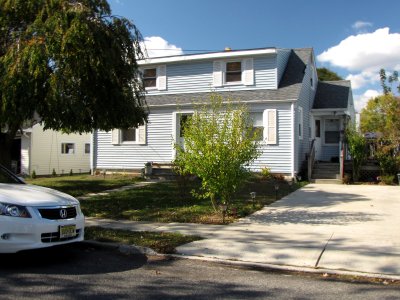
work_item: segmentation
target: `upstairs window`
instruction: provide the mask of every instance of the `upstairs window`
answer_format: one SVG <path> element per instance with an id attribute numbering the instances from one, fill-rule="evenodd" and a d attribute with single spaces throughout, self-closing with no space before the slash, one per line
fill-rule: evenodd
<path id="1" fill-rule="evenodd" d="M 157 69 L 155 68 L 151 68 L 149 69 L 144 69 L 143 74 L 143 79 L 145 88 L 149 88 L 153 87 L 155 88 L 157 84 Z"/>
<path id="2" fill-rule="evenodd" d="M 226 83 L 237 82 L 241 82 L 242 78 L 242 65 L 241 61 L 238 61 L 234 62 L 227 62 L 226 64 L 225 81 Z"/>

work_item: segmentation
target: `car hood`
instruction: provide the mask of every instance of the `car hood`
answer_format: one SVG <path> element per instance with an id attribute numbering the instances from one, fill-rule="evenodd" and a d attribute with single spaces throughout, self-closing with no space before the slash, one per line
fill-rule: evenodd
<path id="1" fill-rule="evenodd" d="M 26 184 L 4 184 L 0 183 L 0 202 L 9 203 L 26 206 L 46 206 L 69 205 L 75 205 L 80 202 L 70 195 L 52 189 L 39 186 L 32 185 Z"/>

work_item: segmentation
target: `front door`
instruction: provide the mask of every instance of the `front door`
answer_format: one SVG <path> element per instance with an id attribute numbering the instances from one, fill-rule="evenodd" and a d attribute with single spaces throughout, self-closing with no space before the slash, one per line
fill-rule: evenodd
<path id="1" fill-rule="evenodd" d="M 315 127 L 314 125 L 315 133 L 314 132 L 315 139 L 315 143 L 314 141 L 315 149 L 315 160 L 321 160 L 322 156 L 321 137 L 321 119 L 319 118 L 315 118 Z"/>

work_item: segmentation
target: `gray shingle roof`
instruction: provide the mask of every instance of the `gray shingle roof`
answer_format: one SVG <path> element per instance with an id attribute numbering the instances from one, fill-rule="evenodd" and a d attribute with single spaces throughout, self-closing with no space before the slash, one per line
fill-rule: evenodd
<path id="1" fill-rule="evenodd" d="M 270 100 L 282 101 L 290 99 L 298 99 L 301 88 L 304 75 L 304 71 L 310 59 L 312 52 L 312 48 L 306 48 L 302 49 L 293 49 L 290 56 L 284 73 L 278 88 L 274 90 L 260 90 L 227 91 L 218 93 L 233 99 L 239 99 L 244 102 L 249 101 L 272 101 Z M 177 104 L 181 105 L 197 103 L 208 100 L 211 92 L 201 93 L 189 93 L 173 94 L 151 95 L 146 95 L 146 101 L 149 106 L 157 106 Z"/>
<path id="2" fill-rule="evenodd" d="M 351 92 L 351 86 L 350 81 L 346 80 L 339 81 L 327 81 L 319 82 L 317 88 L 316 94 L 314 102 L 313 109 L 345 108 L 348 108 L 349 95 Z"/>

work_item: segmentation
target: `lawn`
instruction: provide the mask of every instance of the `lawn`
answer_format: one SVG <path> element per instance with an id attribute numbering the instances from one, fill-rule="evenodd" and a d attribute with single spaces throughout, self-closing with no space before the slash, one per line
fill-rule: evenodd
<path id="1" fill-rule="evenodd" d="M 214 211 L 211 205 L 210 200 L 206 199 L 200 200 L 193 197 L 190 192 L 191 188 L 196 187 L 196 183 L 192 182 L 185 188 L 176 181 L 170 181 L 153 184 L 145 187 L 118 192 L 103 196 L 97 196 L 80 202 L 83 211 L 86 216 L 103 218 L 120 219 L 139 221 L 168 222 L 180 222 L 214 224 L 219 224 L 223 223 L 222 214 Z M 297 183 L 290 187 L 286 181 L 263 180 L 260 176 L 254 176 L 247 181 L 243 189 L 237 194 L 232 203 L 225 219 L 225 222 L 233 222 L 238 218 L 246 216 L 279 199 L 305 184 L 306 183 Z M 251 201 L 250 192 L 256 192 L 256 197 L 255 201 Z M 278 181 L 279 189 L 277 195 L 274 186 Z"/>
<path id="2" fill-rule="evenodd" d="M 29 178 L 24 179 L 27 183 L 52 188 L 64 192 L 76 197 L 90 193 L 94 193 L 123 186 L 132 184 L 140 179 L 131 175 L 120 175 L 122 174 L 108 175 L 105 176 L 101 175 L 94 176 L 87 174 L 81 175 L 64 176 L 46 177 L 42 177 L 33 179 Z"/>
<path id="3" fill-rule="evenodd" d="M 147 247 L 152 249 L 159 253 L 176 253 L 175 248 L 183 244 L 189 243 L 201 239 L 199 236 L 187 236 L 177 233 L 155 232 L 134 232 L 126 230 L 121 230 L 109 229 L 98 227 L 85 227 L 85 239 L 103 242 L 109 242 Z"/>

